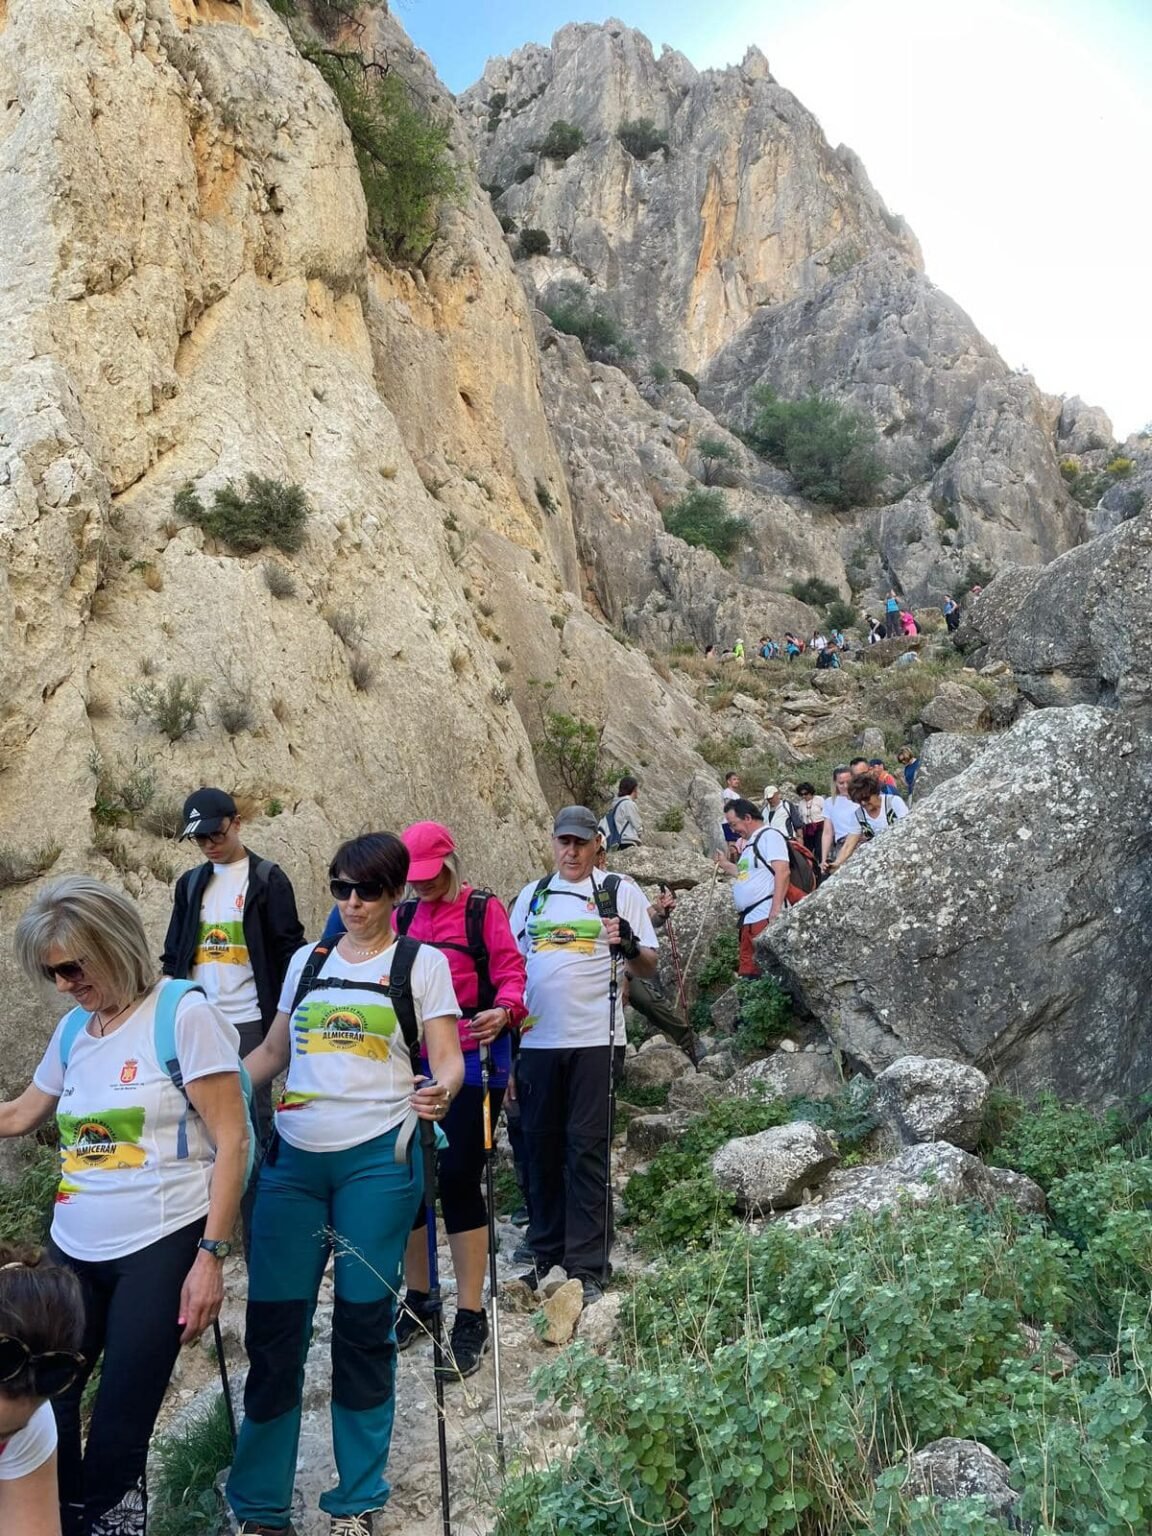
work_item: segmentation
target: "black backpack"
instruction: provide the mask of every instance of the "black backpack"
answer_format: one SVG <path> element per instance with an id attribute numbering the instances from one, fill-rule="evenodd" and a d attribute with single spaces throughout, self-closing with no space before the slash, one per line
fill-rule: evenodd
<path id="1" fill-rule="evenodd" d="M 491 979 L 488 954 L 483 935 L 483 929 L 488 902 L 495 897 L 489 890 L 473 889 L 468 896 L 465 912 L 466 944 L 425 940 L 420 942 L 428 943 L 441 951 L 450 950 L 468 955 L 477 975 L 477 1001 L 474 1012 L 483 1012 L 493 1007 L 496 991 Z M 394 914 L 397 934 L 402 937 L 407 935 L 418 905 L 417 900 L 409 898 L 396 905 Z"/>
<path id="2" fill-rule="evenodd" d="M 409 1054 L 414 1075 L 421 1073 L 419 1029 L 411 987 L 412 968 L 421 947 L 422 942 L 403 936 L 397 939 L 390 967 L 388 984 L 363 982 L 342 978 L 321 976 L 322 967 L 338 940 L 328 944 L 320 943 L 315 946 L 304 965 L 290 1011 L 290 1018 L 307 993 L 322 986 L 327 989 L 369 991 L 387 996 L 396 1014 Z"/>

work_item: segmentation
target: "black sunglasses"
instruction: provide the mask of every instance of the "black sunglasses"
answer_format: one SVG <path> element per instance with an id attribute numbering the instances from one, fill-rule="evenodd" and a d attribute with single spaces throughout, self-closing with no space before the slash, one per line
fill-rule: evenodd
<path id="1" fill-rule="evenodd" d="M 68 983 L 76 983 L 84 978 L 84 960 L 62 962 L 56 965 L 41 964 L 40 969 L 42 974 L 47 981 L 54 982 L 58 977 Z"/>
<path id="2" fill-rule="evenodd" d="M 348 901 L 354 892 L 363 902 L 374 902 L 380 900 L 385 893 L 386 887 L 381 881 L 351 881 L 333 878 L 329 883 L 330 892 L 337 901 Z"/>
<path id="3" fill-rule="evenodd" d="M 227 817 L 216 830 L 211 833 L 194 833 L 191 838 L 196 844 L 202 846 L 220 837 L 235 818 Z"/>
<path id="4" fill-rule="evenodd" d="M 30 1384 L 30 1395 L 39 1398 L 51 1398 L 59 1395 L 74 1383 L 85 1367 L 84 1356 L 67 1350 L 33 1354 L 24 1342 L 10 1336 L 0 1335 L 0 1384 L 6 1384 L 27 1374 Z"/>

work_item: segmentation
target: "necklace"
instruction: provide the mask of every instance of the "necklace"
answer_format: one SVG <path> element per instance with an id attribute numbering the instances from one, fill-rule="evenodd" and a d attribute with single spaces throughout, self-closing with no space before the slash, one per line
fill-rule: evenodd
<path id="1" fill-rule="evenodd" d="M 379 954 L 390 945 L 391 939 L 372 948 L 367 948 L 355 945 L 345 933 L 341 942 L 353 955 L 357 955 L 365 959 L 371 958 Z"/>
<path id="2" fill-rule="evenodd" d="M 105 1018 L 100 1011 L 96 1012 L 95 1017 L 100 1037 L 104 1037 L 108 1027 L 128 1011 L 133 1005 L 136 999 L 132 999 L 115 1013 Z"/>

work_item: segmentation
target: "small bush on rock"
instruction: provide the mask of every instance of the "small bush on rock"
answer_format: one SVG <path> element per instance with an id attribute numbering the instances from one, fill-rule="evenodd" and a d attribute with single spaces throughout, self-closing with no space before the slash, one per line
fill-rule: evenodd
<path id="1" fill-rule="evenodd" d="M 129 713 L 136 719 L 150 725 L 174 743 L 192 733 L 202 712 L 204 683 L 176 673 L 165 683 L 148 682 L 129 689 Z"/>
<path id="2" fill-rule="evenodd" d="M 545 158 L 559 162 L 564 162 L 577 152 L 586 143 L 583 131 L 577 126 L 564 120 L 554 120 L 551 125 L 543 141 L 535 146 L 536 152 Z"/>
<path id="3" fill-rule="evenodd" d="M 587 355 L 594 360 L 611 361 L 632 355 L 634 348 L 625 336 L 619 323 L 602 297 L 595 297 L 582 283 L 569 281 L 556 286 L 542 306 L 552 325 L 558 330 L 579 339 Z"/>
<path id="4" fill-rule="evenodd" d="M 878 437 L 873 423 L 845 406 L 814 394 L 796 401 L 782 400 L 769 388 L 755 392 L 759 408 L 747 440 L 759 453 L 782 464 L 791 475 L 799 492 L 811 500 L 842 509 L 870 504 L 884 475 L 878 452 Z"/>
<path id="5" fill-rule="evenodd" d="M 0 846 L 0 890 L 33 881 L 46 872 L 55 862 L 62 850 L 59 844 L 45 843 L 33 848 L 25 849 L 3 842 Z"/>
<path id="6" fill-rule="evenodd" d="M 527 258 L 539 255 L 548 255 L 551 247 L 550 237 L 546 231 L 536 228 L 525 228 L 520 232 L 517 250 L 518 257 Z"/>
<path id="7" fill-rule="evenodd" d="M 823 608 L 837 600 L 839 596 L 838 589 L 831 583 L 814 576 L 792 584 L 789 589 L 791 595 L 799 601 L 816 608 Z"/>
<path id="8" fill-rule="evenodd" d="M 690 545 L 708 549 L 723 561 L 728 560 L 735 552 L 748 527 L 744 519 L 728 512 L 723 494 L 715 489 L 692 489 L 663 512 L 664 525 L 667 531 Z"/>
<path id="9" fill-rule="evenodd" d="M 616 136 L 627 152 L 637 160 L 645 160 L 657 152 L 668 153 L 669 142 L 666 132 L 657 128 L 653 119 L 645 117 L 640 119 L 624 121 L 618 129 Z"/>
<path id="10" fill-rule="evenodd" d="M 214 490 L 212 507 L 207 510 L 191 482 L 186 484 L 174 496 L 173 510 L 180 519 L 198 524 L 208 533 L 239 553 L 252 553 L 270 544 L 288 553 L 298 551 L 303 542 L 306 522 L 311 509 L 301 486 L 263 477 L 250 472 L 246 476 L 246 489 L 242 492 L 231 482 Z"/>

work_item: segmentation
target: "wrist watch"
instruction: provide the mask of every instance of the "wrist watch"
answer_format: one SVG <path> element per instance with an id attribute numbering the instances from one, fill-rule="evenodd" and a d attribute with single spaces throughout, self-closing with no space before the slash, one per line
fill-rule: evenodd
<path id="1" fill-rule="evenodd" d="M 207 1253 L 217 1260 L 222 1262 L 229 1257 L 233 1249 L 233 1244 L 227 1240 L 219 1240 L 201 1239 L 197 1248 Z"/>

